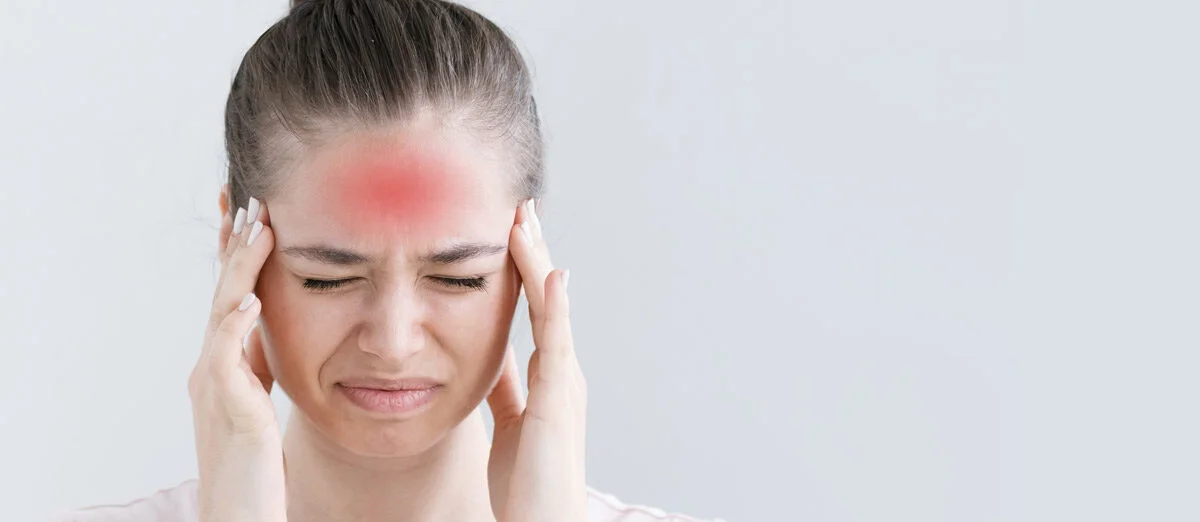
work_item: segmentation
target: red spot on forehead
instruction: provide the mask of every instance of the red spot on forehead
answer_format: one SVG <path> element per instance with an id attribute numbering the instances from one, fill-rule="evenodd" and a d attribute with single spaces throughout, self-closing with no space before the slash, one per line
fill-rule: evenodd
<path id="1" fill-rule="evenodd" d="M 427 225 L 439 221 L 451 210 L 450 201 L 452 180 L 455 176 L 451 165 L 435 152 L 414 147 L 401 147 L 393 143 L 381 144 L 369 144 L 354 148 L 352 153 L 342 158 L 334 172 L 334 196 L 339 215 L 345 220 L 345 225 L 354 228 L 366 228 Z"/>

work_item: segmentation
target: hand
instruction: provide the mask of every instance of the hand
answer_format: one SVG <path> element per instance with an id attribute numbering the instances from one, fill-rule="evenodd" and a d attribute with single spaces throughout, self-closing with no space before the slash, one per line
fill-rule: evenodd
<path id="1" fill-rule="evenodd" d="M 226 212 L 220 232 L 222 271 L 217 284 L 200 357 L 188 380 L 188 391 L 192 402 L 199 473 L 199 494 L 200 520 L 204 522 L 283 522 L 287 519 L 281 432 L 269 394 L 273 380 L 265 361 L 260 333 L 254 324 L 261 311 L 261 303 L 253 293 L 261 268 L 275 245 L 265 205 L 253 200 L 249 210 L 238 209 L 238 233 L 234 233 L 235 220 Z M 243 340 L 249 335 L 244 349 Z"/>
<path id="2" fill-rule="evenodd" d="M 528 302 L 535 346 L 528 368 L 528 400 L 522 393 L 516 358 L 512 346 L 508 347 L 500 379 L 488 399 L 495 426 L 489 465 L 489 486 L 493 512 L 499 522 L 585 522 L 587 518 L 587 494 L 585 472 L 586 383 L 575 355 L 569 319 L 566 271 L 553 269 L 533 202 L 529 199 L 517 210 L 517 223 L 510 232 L 509 247 L 520 274 Z"/>

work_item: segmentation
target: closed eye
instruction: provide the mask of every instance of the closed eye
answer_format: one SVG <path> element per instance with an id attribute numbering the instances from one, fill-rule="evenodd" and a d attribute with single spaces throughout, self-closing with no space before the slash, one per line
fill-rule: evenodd
<path id="1" fill-rule="evenodd" d="M 435 277 L 430 278 L 443 285 L 455 288 L 461 288 L 473 290 L 486 290 L 488 281 L 485 277 L 463 278 Z M 352 282 L 359 278 L 350 278 L 335 280 L 309 279 L 303 279 L 303 287 L 308 290 L 314 292 L 322 292 L 334 290 Z"/>
<path id="2" fill-rule="evenodd" d="M 345 285 L 355 280 L 357 278 L 350 278 L 348 279 L 332 280 L 310 279 L 304 279 L 303 283 L 303 287 L 308 290 L 315 292 L 321 292 L 336 289 Z"/>
<path id="3" fill-rule="evenodd" d="M 449 286 L 474 290 L 486 290 L 487 286 L 487 279 L 483 277 L 463 278 L 431 277 L 435 280 L 442 284 Z"/>

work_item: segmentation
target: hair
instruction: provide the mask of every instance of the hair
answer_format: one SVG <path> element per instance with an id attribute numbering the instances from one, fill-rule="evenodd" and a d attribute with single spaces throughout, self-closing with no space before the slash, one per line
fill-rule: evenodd
<path id="1" fill-rule="evenodd" d="M 513 202 L 542 195 L 544 188 L 544 144 L 528 69 L 515 43 L 495 24 L 469 8 L 444 0 L 293 0 L 288 14 L 264 32 L 245 54 L 233 80 L 226 105 L 225 124 L 230 208 L 247 207 L 250 196 L 266 199 L 287 180 L 284 174 L 311 150 L 349 130 L 404 125 L 423 111 L 433 110 L 443 124 L 464 128 L 483 143 L 496 144 L 513 178 Z"/>

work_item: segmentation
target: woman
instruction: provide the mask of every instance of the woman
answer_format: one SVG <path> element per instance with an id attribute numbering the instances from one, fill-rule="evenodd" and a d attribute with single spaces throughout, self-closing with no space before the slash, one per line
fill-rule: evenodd
<path id="1" fill-rule="evenodd" d="M 467 8 L 439 0 L 318 0 L 299 3 L 248 50 L 232 84 L 225 115 L 230 178 L 220 193 L 222 269 L 201 354 L 187 384 L 194 411 L 199 478 L 124 505 L 93 507 L 64 514 L 60 520 L 252 522 L 277 521 L 634 521 L 695 519 L 620 502 L 585 485 L 584 458 L 586 386 L 574 352 L 568 313 L 568 272 L 553 266 L 535 209 L 543 190 L 542 140 L 527 69 L 515 46 L 497 26 Z M 536 348 L 529 364 L 526 398 L 508 336 L 520 291 L 527 297 Z M 268 393 L 276 381 L 296 404 L 286 430 L 280 430 Z M 476 406 L 486 399 L 496 422 L 490 442 Z"/>

